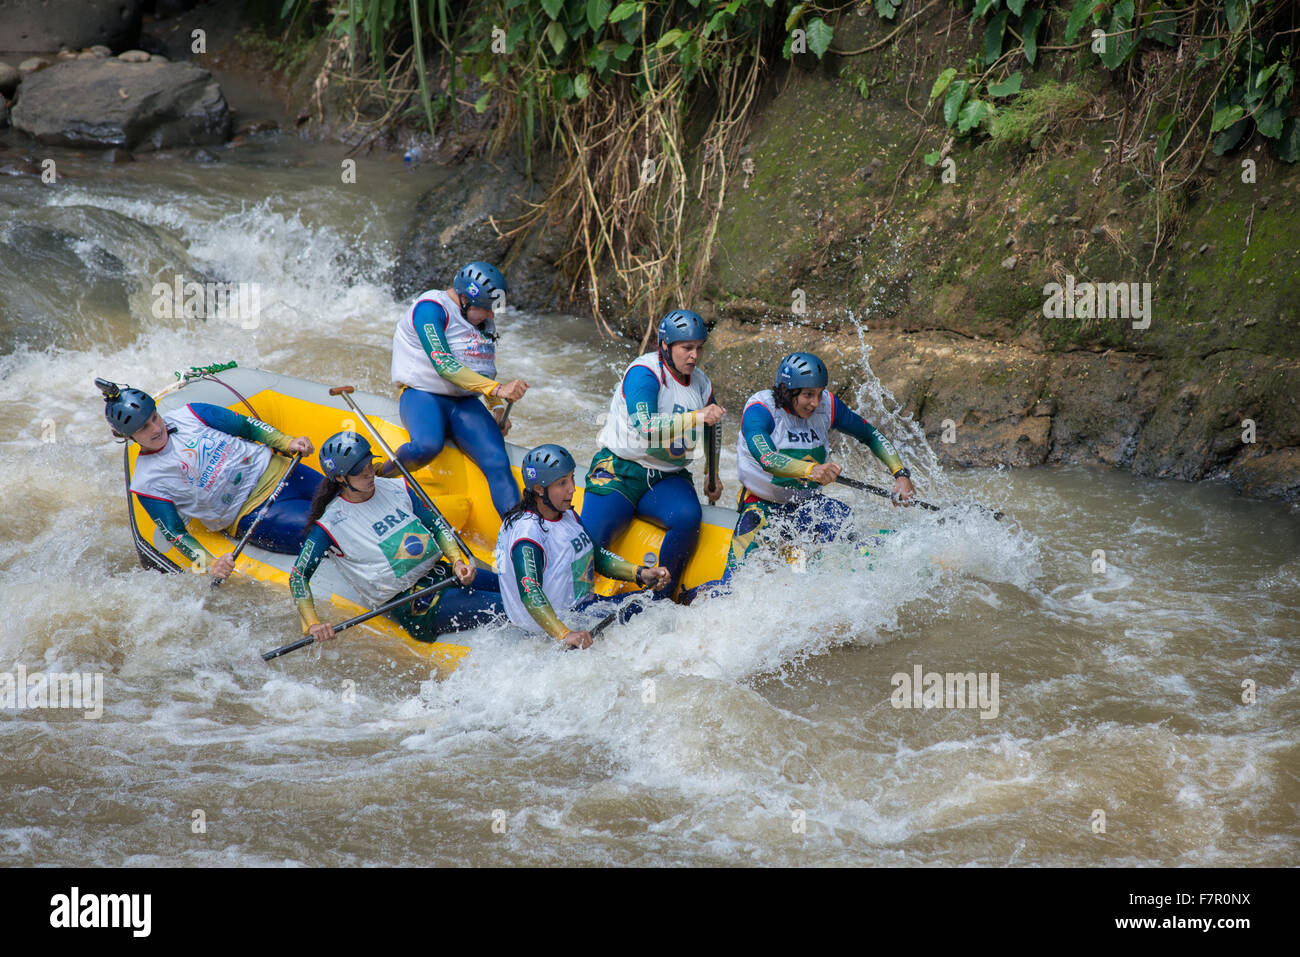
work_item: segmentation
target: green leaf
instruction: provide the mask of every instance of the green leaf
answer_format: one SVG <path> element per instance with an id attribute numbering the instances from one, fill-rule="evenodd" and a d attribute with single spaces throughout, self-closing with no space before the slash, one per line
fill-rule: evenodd
<path id="1" fill-rule="evenodd" d="M 1281 161 L 1291 164 L 1300 162 L 1300 122 L 1295 116 L 1284 121 L 1282 133 L 1277 144 L 1277 155 Z"/>
<path id="2" fill-rule="evenodd" d="M 1225 0 L 1224 9 L 1226 20 L 1230 31 L 1236 33 L 1246 19 L 1246 0 Z"/>
<path id="3" fill-rule="evenodd" d="M 1099 6 L 1099 0 L 1077 0 L 1069 16 L 1065 30 L 1064 39 L 1066 44 L 1073 43 L 1076 36 L 1095 7 Z"/>
<path id="4" fill-rule="evenodd" d="M 961 80 L 951 84 L 944 102 L 943 113 L 945 122 L 949 127 L 954 126 L 957 121 L 960 108 L 970 87 L 969 81 Z"/>
<path id="5" fill-rule="evenodd" d="M 965 133 L 975 128 L 987 117 L 993 114 L 992 106 L 983 100 L 973 99 L 965 104 L 960 111 L 958 119 L 957 129 L 958 133 Z"/>
<path id="6" fill-rule="evenodd" d="M 679 29 L 671 29 L 659 39 L 655 45 L 655 49 L 662 49 L 671 44 L 676 44 L 681 45 L 679 41 L 683 41 L 686 36 L 686 31 Z"/>
<path id="7" fill-rule="evenodd" d="M 1003 38 L 1009 11 L 1001 10 L 989 21 L 985 33 L 985 65 L 992 65 L 1001 55 Z"/>
<path id="8" fill-rule="evenodd" d="M 507 53 L 512 53 L 516 48 L 519 42 L 523 37 L 530 24 L 526 20 L 520 19 L 513 24 L 507 34 L 505 43 Z"/>
<path id="9" fill-rule="evenodd" d="M 1211 133 L 1215 133 L 1228 127 L 1242 119 L 1244 111 L 1240 105 L 1226 105 L 1216 109 L 1212 120 Z"/>
<path id="10" fill-rule="evenodd" d="M 1215 154 L 1220 156 L 1237 146 L 1250 125 L 1248 121 L 1243 119 L 1232 125 L 1217 136 L 1213 142 L 1212 149 Z"/>
<path id="11" fill-rule="evenodd" d="M 1021 16 L 1026 0 L 1007 0 L 1007 7 L 1009 11 L 1017 17 Z"/>
<path id="12" fill-rule="evenodd" d="M 1022 34 L 1026 58 L 1030 64 L 1034 65 L 1036 59 L 1037 45 L 1036 35 L 1043 16 L 1043 10 L 1035 7 L 1025 18 L 1022 25 Z"/>
<path id="13" fill-rule="evenodd" d="M 879 16 L 884 19 L 893 20 L 896 16 L 900 0 L 874 0 L 874 6 Z"/>
<path id="14" fill-rule="evenodd" d="M 1175 46 L 1177 38 L 1176 30 L 1178 15 L 1176 11 L 1167 9 L 1158 10 L 1151 14 L 1147 25 L 1141 32 L 1141 38 L 1148 38 L 1167 46 Z"/>
<path id="15" fill-rule="evenodd" d="M 564 0 L 540 0 L 541 6 L 551 20 L 556 20 L 560 12 L 564 5 Z"/>
<path id="16" fill-rule="evenodd" d="M 937 150 L 923 155 L 923 160 L 927 165 L 932 167 L 937 164 L 941 156 L 941 151 Z"/>
<path id="17" fill-rule="evenodd" d="M 578 100 L 584 100 L 589 92 L 589 81 L 586 73 L 584 72 L 575 77 L 573 85 L 574 89 L 574 93 Z"/>
<path id="18" fill-rule="evenodd" d="M 617 23 L 641 12 L 644 3 L 638 2 L 631 2 L 631 0 L 626 0 L 618 5 L 608 17 L 608 22 L 613 23 Z"/>
<path id="19" fill-rule="evenodd" d="M 798 3 L 792 9 L 786 20 L 785 29 L 787 33 L 797 24 L 803 13 L 806 7 L 806 3 Z"/>
<path id="20" fill-rule="evenodd" d="M 929 98 L 931 103 L 940 96 L 947 89 L 957 72 L 956 68 L 947 68 L 937 77 L 932 87 Z"/>
<path id="21" fill-rule="evenodd" d="M 631 43 L 621 43 L 614 51 L 614 57 L 621 63 L 625 63 L 636 49 Z"/>
<path id="22" fill-rule="evenodd" d="M 981 18 L 993 7 L 998 3 L 998 0 L 976 0 L 975 6 L 971 16 L 972 22 Z"/>
<path id="23" fill-rule="evenodd" d="M 1158 122 L 1157 127 L 1161 132 L 1157 142 L 1156 159 L 1158 163 L 1163 161 L 1165 155 L 1173 132 L 1175 116 L 1171 114 L 1166 116 Z"/>
<path id="24" fill-rule="evenodd" d="M 1280 64 L 1278 63 L 1273 63 L 1257 74 L 1255 81 L 1254 86 L 1258 88 L 1263 87 L 1275 72 Z"/>
<path id="25" fill-rule="evenodd" d="M 481 95 L 475 102 L 474 107 L 476 113 L 481 114 L 485 112 L 491 95 L 491 90 Z"/>
<path id="26" fill-rule="evenodd" d="M 545 37 L 550 43 L 554 51 L 557 56 L 561 54 L 567 41 L 567 34 L 564 28 L 558 21 L 552 20 L 545 32 Z"/>
<path id="27" fill-rule="evenodd" d="M 587 21 L 593 31 L 597 31 L 605 23 L 610 11 L 611 4 L 609 0 L 588 0 L 586 11 Z"/>
<path id="28" fill-rule="evenodd" d="M 807 39 L 809 48 L 820 60 L 829 48 L 833 35 L 833 29 L 820 18 L 813 18 L 807 25 Z"/>
<path id="29" fill-rule="evenodd" d="M 1281 135 L 1286 114 L 1285 110 L 1279 106 L 1272 106 L 1257 113 L 1255 117 L 1256 124 L 1261 134 L 1272 139 L 1277 139 Z"/>
<path id="30" fill-rule="evenodd" d="M 1017 71 L 1010 76 L 1003 82 L 989 85 L 988 90 L 991 96 L 1002 97 L 1014 95 L 1020 91 L 1022 84 L 1023 77 L 1021 72 Z"/>

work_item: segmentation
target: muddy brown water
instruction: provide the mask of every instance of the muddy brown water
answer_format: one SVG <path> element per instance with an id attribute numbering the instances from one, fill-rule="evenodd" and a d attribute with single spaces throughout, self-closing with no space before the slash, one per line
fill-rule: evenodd
<path id="1" fill-rule="evenodd" d="M 691 609 L 656 607 L 578 656 L 499 627 L 473 632 L 470 665 L 436 684 L 421 661 L 360 628 L 323 653 L 299 653 L 266 666 L 256 654 L 297 636 L 297 617 L 285 592 L 245 580 L 212 593 L 201 580 L 141 570 L 129 539 L 120 463 L 91 382 L 97 374 L 157 391 L 178 368 L 235 358 L 243 365 L 386 391 L 392 328 L 401 311 L 383 277 L 424 175 L 393 160 L 359 159 L 355 185 L 340 181 L 341 150 L 266 136 L 205 166 L 174 157 L 106 167 L 94 156 L 59 155 L 66 178 L 50 187 L 29 176 L 0 176 L 0 454 L 7 480 L 0 548 L 0 695 L 20 670 L 101 675 L 102 709 L 0 707 L 0 863 L 8 865 L 754 864 L 909 865 L 1295 865 L 1300 863 L 1300 690 L 1300 517 L 1294 507 L 1240 500 L 1225 490 L 1081 469 L 940 473 L 922 440 L 875 385 L 850 398 L 920 465 L 922 492 L 940 502 L 984 501 L 1010 513 L 1002 523 L 960 507 L 945 521 L 838 490 L 863 528 L 896 530 L 871 560 L 834 546 L 804 566 L 754 564 L 729 595 Z M 501 321 L 501 372 L 534 386 L 512 415 L 515 442 L 562 441 L 584 465 L 596 447 L 594 427 L 635 344 L 603 340 L 584 319 L 510 311 Z M 259 283 L 261 312 L 254 323 L 157 316 L 153 286 L 177 277 Z M 849 473 L 880 482 L 882 471 L 860 450 L 841 451 Z M 734 409 L 722 471 L 735 491 Z M 953 675 L 951 701 L 925 689 Z"/>

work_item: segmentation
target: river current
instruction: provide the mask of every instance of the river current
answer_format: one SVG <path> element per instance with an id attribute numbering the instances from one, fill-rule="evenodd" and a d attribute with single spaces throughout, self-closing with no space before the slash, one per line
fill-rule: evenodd
<path id="1" fill-rule="evenodd" d="M 139 567 L 127 523 L 120 448 L 106 430 L 95 375 L 158 391 L 188 366 L 225 361 L 387 393 L 392 327 L 405 308 L 385 282 L 397 238 L 427 178 L 397 161 L 358 159 L 355 184 L 341 181 L 342 150 L 265 136 L 209 165 L 156 157 L 112 167 L 91 156 L 59 155 L 60 181 L 0 175 L 0 456 L 6 481 L 0 554 L 0 863 L 6 865 L 1210 865 L 1300 865 L 1300 515 L 1294 507 L 1243 500 L 1224 489 L 1080 468 L 942 473 L 920 434 L 873 379 L 850 400 L 917 464 L 920 494 L 942 504 L 979 501 L 1008 512 L 1002 522 L 959 504 L 936 516 L 837 488 L 863 528 L 895 530 L 871 561 L 834 546 L 807 563 L 747 567 L 732 594 L 685 609 L 662 603 L 576 655 L 501 626 L 469 633 L 471 660 L 444 682 L 430 681 L 427 663 L 365 629 L 267 665 L 257 654 L 298 636 L 297 616 L 286 592 L 243 579 L 214 592 L 195 576 L 163 576 Z M 500 317 L 499 371 L 533 386 L 512 414 L 515 443 L 564 442 L 584 466 L 596 448 L 595 422 L 637 344 L 603 338 L 589 320 L 509 310 Z M 258 283 L 260 311 L 255 322 L 157 315 L 153 286 L 176 278 Z M 102 714 L 5 704 L 3 673 L 102 674 Z M 847 474 L 882 483 L 883 471 L 862 449 L 838 449 Z M 734 502 L 736 409 L 730 410 L 721 470 Z M 973 701 L 944 700 L 948 675 L 972 675 Z"/>

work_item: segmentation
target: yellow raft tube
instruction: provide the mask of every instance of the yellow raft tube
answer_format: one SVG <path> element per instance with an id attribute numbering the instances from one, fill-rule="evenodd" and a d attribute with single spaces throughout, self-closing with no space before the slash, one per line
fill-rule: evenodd
<path id="1" fill-rule="evenodd" d="M 370 437 L 342 397 L 330 397 L 328 385 L 256 369 L 235 368 L 188 382 L 158 399 L 159 411 L 166 412 L 193 402 L 213 403 L 261 419 L 286 434 L 308 436 L 317 450 L 331 434 L 348 429 Z M 431 463 L 413 474 L 451 525 L 455 527 L 483 567 L 489 569 L 501 519 L 492 504 L 486 479 L 476 465 L 450 442 Z M 128 441 L 124 457 L 129 519 L 142 565 L 164 571 L 194 571 L 193 564 L 168 541 L 129 489 L 139 445 Z M 736 515 L 733 510 L 705 505 L 699 544 L 683 575 L 683 589 L 722 577 Z M 422 642 L 413 638 L 392 619 L 379 615 L 365 625 L 402 641 L 412 652 L 429 659 L 444 676 L 471 652 L 469 647 L 449 642 Z M 288 598 L 288 575 L 297 556 L 270 553 L 249 544 L 237 559 L 237 573 L 281 586 Z M 325 561 L 311 580 L 317 603 L 329 599 L 341 613 L 334 621 L 368 611 L 331 561 Z M 357 391 L 351 396 L 394 450 L 409 439 L 393 398 Z M 613 551 L 635 563 L 653 563 L 659 552 L 664 530 L 638 518 L 612 544 Z M 232 552 L 235 542 L 223 533 L 212 532 L 193 519 L 187 528 L 214 555 Z M 605 595 L 635 588 L 630 584 L 597 577 L 596 592 Z M 524 448 L 505 443 L 517 482 Z M 579 484 L 573 506 L 581 511 L 584 488 Z M 320 471 L 316 454 L 302 461 Z"/>

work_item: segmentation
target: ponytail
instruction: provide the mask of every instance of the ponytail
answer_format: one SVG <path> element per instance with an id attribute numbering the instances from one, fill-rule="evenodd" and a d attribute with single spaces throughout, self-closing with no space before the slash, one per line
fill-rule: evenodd
<path id="1" fill-rule="evenodd" d="M 304 526 L 304 534 L 309 534 L 312 527 L 323 515 L 325 511 L 342 490 L 342 484 L 324 477 L 317 487 L 311 501 L 308 518 Z"/>

